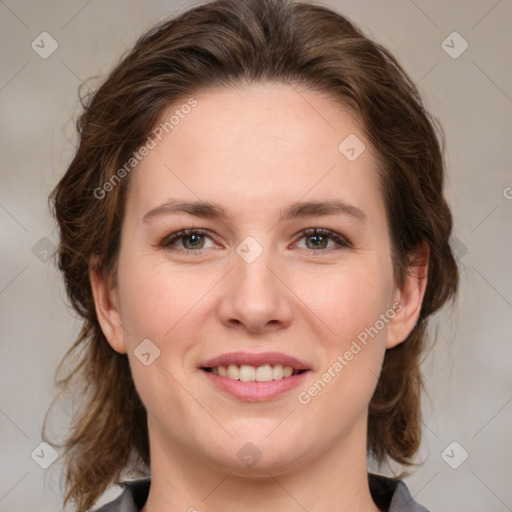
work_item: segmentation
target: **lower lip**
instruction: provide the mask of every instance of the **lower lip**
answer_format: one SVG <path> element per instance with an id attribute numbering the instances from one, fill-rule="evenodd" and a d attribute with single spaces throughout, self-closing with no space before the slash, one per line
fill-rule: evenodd
<path id="1" fill-rule="evenodd" d="M 236 398 L 242 400 L 255 402 L 268 400 L 278 396 L 296 387 L 301 384 L 306 376 L 311 371 L 306 371 L 301 373 L 280 379 L 267 382 L 246 382 L 235 380 L 220 376 L 204 370 L 202 370 L 211 383 L 219 389 Z"/>

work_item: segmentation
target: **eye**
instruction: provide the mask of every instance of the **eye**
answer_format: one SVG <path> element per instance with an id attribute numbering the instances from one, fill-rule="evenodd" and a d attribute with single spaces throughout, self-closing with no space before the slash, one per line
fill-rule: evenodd
<path id="1" fill-rule="evenodd" d="M 181 251 L 195 251 L 210 248 L 214 246 L 214 244 L 207 246 L 205 243 L 205 239 L 213 240 L 208 235 L 208 231 L 201 229 L 185 229 L 187 230 L 182 230 L 165 237 L 159 245 L 167 249 Z"/>
<path id="2" fill-rule="evenodd" d="M 351 247 L 351 244 L 342 236 L 332 231 L 320 228 L 313 228 L 302 231 L 299 235 L 300 236 L 299 240 L 306 239 L 305 247 L 299 247 L 315 251 L 327 249 L 334 249 L 342 247 Z"/>
<path id="3" fill-rule="evenodd" d="M 185 229 L 171 234 L 163 239 L 159 245 L 166 249 L 181 252 L 196 252 L 216 246 L 208 231 L 203 229 Z M 299 233 L 298 241 L 306 240 L 305 247 L 298 247 L 307 250 L 319 251 L 351 247 L 351 244 L 343 237 L 337 233 L 323 228 L 310 228 Z M 209 246 L 206 240 L 211 240 Z"/>

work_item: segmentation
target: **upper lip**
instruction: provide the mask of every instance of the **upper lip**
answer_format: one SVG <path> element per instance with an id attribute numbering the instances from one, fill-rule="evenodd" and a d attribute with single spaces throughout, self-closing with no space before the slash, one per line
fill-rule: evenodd
<path id="1" fill-rule="evenodd" d="M 310 368 L 307 364 L 294 357 L 278 352 L 253 353 L 243 352 L 232 352 L 217 356 L 200 364 L 201 368 L 214 368 L 220 366 L 227 366 L 231 364 L 256 366 L 257 367 L 265 364 L 289 366 L 296 370 L 309 370 Z"/>

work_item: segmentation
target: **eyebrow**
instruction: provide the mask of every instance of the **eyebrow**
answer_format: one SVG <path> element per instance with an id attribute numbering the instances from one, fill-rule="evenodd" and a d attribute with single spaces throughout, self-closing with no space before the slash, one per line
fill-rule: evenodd
<path id="1" fill-rule="evenodd" d="M 367 218 L 364 212 L 360 209 L 341 200 L 328 200 L 324 201 L 300 201 L 292 203 L 280 210 L 280 215 L 279 222 L 292 219 L 315 216 L 340 215 L 351 217 L 361 222 L 366 222 Z M 148 211 L 142 218 L 143 222 L 147 222 L 151 219 L 163 215 L 167 215 L 177 213 L 184 213 L 202 218 L 209 218 L 223 220 L 227 220 L 228 215 L 222 206 L 214 203 L 203 201 L 186 201 L 171 199 L 164 203 Z"/>

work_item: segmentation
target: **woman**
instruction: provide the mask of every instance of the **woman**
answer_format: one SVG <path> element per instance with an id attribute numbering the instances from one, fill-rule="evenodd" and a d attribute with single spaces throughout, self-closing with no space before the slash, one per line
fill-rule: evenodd
<path id="1" fill-rule="evenodd" d="M 79 511 L 89 510 L 106 488 L 134 470 L 151 475 L 126 484 L 119 498 L 101 511 L 226 510 L 241 506 L 246 510 L 370 511 L 427 510 L 415 502 L 403 482 L 369 473 L 367 460 L 411 465 L 421 439 L 419 360 L 425 343 L 427 319 L 457 292 L 457 267 L 448 243 L 453 220 L 443 194 L 444 167 L 437 126 L 423 106 L 417 90 L 395 59 L 342 16 L 324 7 L 281 0 L 221 0 L 200 5 L 156 27 L 142 37 L 87 103 L 79 123 L 80 143 L 72 163 L 51 196 L 61 232 L 59 262 L 72 304 L 84 320 L 82 332 L 64 360 L 77 358 L 60 383 L 65 390 L 78 383 L 81 395 L 71 433 L 65 444 L 68 495 Z"/>

